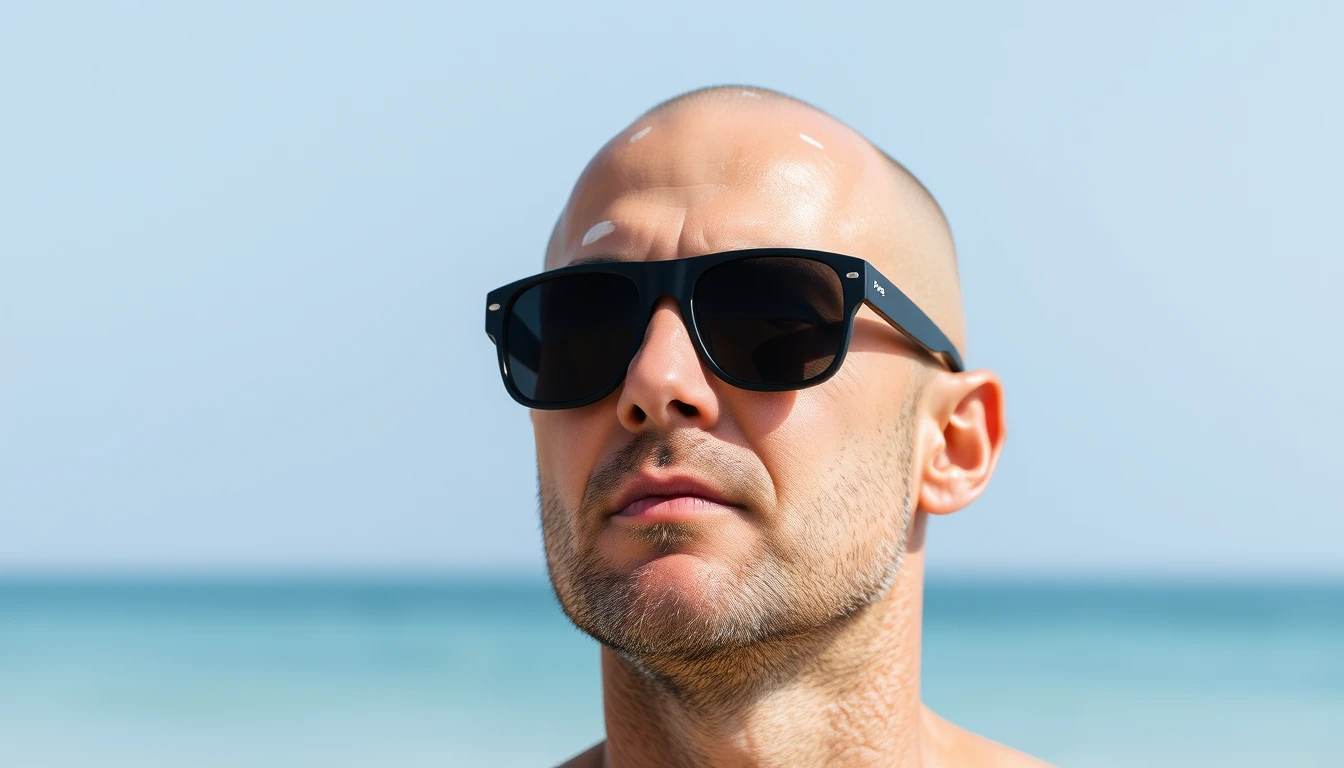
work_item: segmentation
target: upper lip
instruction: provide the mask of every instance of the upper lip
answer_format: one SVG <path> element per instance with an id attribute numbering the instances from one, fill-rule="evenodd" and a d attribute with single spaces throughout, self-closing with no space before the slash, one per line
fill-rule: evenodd
<path id="1" fill-rule="evenodd" d="M 716 503 L 728 506 L 734 506 L 724 493 L 710 484 L 692 476 L 681 474 L 662 476 L 641 473 L 627 482 L 618 496 L 608 516 L 618 514 L 636 501 L 651 497 L 695 496 Z"/>

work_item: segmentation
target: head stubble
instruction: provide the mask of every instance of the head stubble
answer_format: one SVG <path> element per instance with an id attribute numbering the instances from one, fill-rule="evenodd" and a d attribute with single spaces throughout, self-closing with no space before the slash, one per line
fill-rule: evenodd
<path id="1" fill-rule="evenodd" d="M 544 477 L 539 482 L 543 536 L 551 579 L 562 609 L 578 628 L 637 664 L 653 657 L 694 663 L 749 649 L 783 654 L 790 638 L 832 630 L 885 595 L 900 571 L 913 515 L 911 480 L 915 414 L 924 387 L 918 377 L 909 388 L 896 424 L 880 427 L 871 448 L 831 475 L 833 483 L 819 490 L 810 511 L 778 510 L 778 514 L 803 515 L 801 531 L 791 542 L 779 542 L 764 534 L 752 555 L 704 586 L 702 599 L 692 606 L 672 592 L 649 596 L 640 583 L 641 569 L 618 574 L 605 567 L 579 530 L 602 514 L 592 506 L 611 499 L 630 475 L 647 463 L 693 471 L 748 499 L 762 496 L 743 482 L 749 470 L 734 471 L 735 458 L 712 449 L 708 441 L 689 436 L 685 431 L 643 432 L 591 476 L 580 510 L 568 509 Z M 700 534 L 694 525 L 662 524 L 631 532 L 664 555 Z M 889 513 L 893 498 L 899 505 L 899 521 Z M 829 461 L 836 457 L 811 457 L 812 461 Z"/>

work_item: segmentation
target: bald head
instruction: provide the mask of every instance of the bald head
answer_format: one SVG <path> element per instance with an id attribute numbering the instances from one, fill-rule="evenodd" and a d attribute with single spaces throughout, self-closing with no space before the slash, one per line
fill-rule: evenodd
<path id="1" fill-rule="evenodd" d="M 701 104 L 709 104 L 729 108 L 743 106 L 742 98 L 759 100 L 763 102 L 787 102 L 830 116 L 826 112 L 805 101 L 781 92 L 754 86 L 734 85 L 723 85 L 700 88 L 670 98 L 647 110 L 640 118 L 645 118 L 665 110 L 681 106 Z M 883 156 L 898 183 L 913 184 L 917 186 L 920 194 L 927 198 L 926 202 L 936 209 L 944 227 L 948 227 L 945 215 L 932 194 L 914 174 L 894 158 L 872 145 Z"/>
<path id="2" fill-rule="evenodd" d="M 721 86 L 689 92 L 657 105 L 608 142 L 584 169 L 556 226 L 546 253 L 548 269 L 600 255 L 635 260 L 681 258 L 719 251 L 755 247 L 800 247 L 839 252 L 867 259 L 893 280 L 936 321 L 960 349 L 965 345 L 954 244 L 939 204 L 913 175 L 855 131 L 824 112 L 784 94 L 748 86 Z"/>

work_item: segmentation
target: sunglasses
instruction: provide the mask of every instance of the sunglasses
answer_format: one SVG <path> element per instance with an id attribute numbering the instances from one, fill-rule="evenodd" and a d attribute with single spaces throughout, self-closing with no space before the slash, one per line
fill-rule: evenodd
<path id="1" fill-rule="evenodd" d="M 509 394 L 519 403 L 533 409 L 574 409 L 603 399 L 620 385 L 643 340 L 655 303 L 665 295 L 676 300 L 699 358 L 718 377 L 734 387 L 755 391 L 793 391 L 825 382 L 838 371 L 846 355 L 858 307 L 866 303 L 923 350 L 955 373 L 963 370 L 962 359 L 949 339 L 921 309 L 866 260 L 830 252 L 785 248 L 761 248 L 664 261 L 593 261 L 545 272 L 498 288 L 487 295 L 486 332 L 496 345 L 501 373 Z"/>

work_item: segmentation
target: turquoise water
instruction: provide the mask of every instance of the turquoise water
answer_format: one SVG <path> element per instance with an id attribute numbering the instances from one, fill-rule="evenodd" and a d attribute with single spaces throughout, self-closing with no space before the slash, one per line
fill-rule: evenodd
<path id="1" fill-rule="evenodd" d="M 567 625 L 545 584 L 494 582 L 8 582 L 0 582 L 0 766 L 367 766 L 550 765 L 601 738 L 600 693 L 595 644 Z M 926 597 L 924 699 L 946 718 L 1065 766 L 1344 766 L 1344 585 L 1216 586 L 967 582 L 930 584 Z"/>

